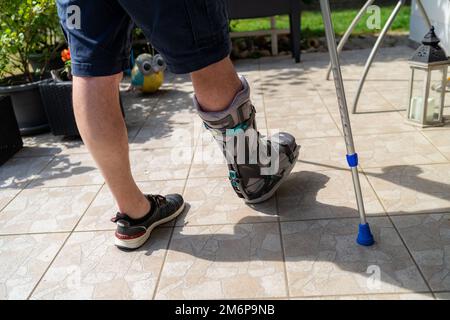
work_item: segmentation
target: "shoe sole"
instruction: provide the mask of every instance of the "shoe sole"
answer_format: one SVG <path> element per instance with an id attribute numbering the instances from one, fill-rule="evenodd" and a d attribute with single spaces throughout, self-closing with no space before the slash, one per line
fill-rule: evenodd
<path id="1" fill-rule="evenodd" d="M 291 165 L 285 172 L 283 176 L 280 180 L 270 191 L 259 198 L 250 200 L 245 200 L 246 205 L 247 204 L 256 204 L 261 203 L 268 200 L 269 199 L 273 196 L 281 185 L 289 176 L 296 163 L 299 156 L 300 146 L 297 146 L 296 150 L 293 152 L 295 152 L 295 156 L 293 161 Z"/>
<path id="2" fill-rule="evenodd" d="M 148 227 L 145 234 L 140 237 L 135 239 L 125 240 L 115 238 L 115 244 L 118 248 L 125 249 L 136 249 L 144 245 L 150 236 L 151 232 L 157 227 L 174 219 L 181 214 L 184 210 L 185 206 L 185 202 L 183 202 L 182 206 L 175 212 L 171 215 L 154 223 Z"/>

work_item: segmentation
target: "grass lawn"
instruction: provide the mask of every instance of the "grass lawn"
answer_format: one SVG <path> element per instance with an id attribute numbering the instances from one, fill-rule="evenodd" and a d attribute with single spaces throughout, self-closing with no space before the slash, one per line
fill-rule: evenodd
<path id="1" fill-rule="evenodd" d="M 324 31 L 321 13 L 318 11 L 304 11 L 302 14 L 302 37 L 307 38 L 311 37 L 324 36 Z M 270 29 L 270 18 L 260 18 L 256 19 L 231 20 L 231 30 L 234 32 L 246 31 L 263 30 Z M 337 10 L 332 13 L 332 18 L 337 35 L 342 35 L 348 27 L 356 15 L 358 11 L 357 9 L 351 10 Z M 391 30 L 402 31 L 409 31 L 409 25 L 411 6 L 403 6 L 399 14 L 393 24 Z M 366 34 L 380 31 L 367 29 L 366 22 L 370 14 L 366 14 L 354 30 L 353 34 Z M 276 16 L 276 22 L 277 29 L 289 29 L 289 16 Z M 394 7 L 392 6 L 381 7 L 381 24 L 383 27 Z"/>

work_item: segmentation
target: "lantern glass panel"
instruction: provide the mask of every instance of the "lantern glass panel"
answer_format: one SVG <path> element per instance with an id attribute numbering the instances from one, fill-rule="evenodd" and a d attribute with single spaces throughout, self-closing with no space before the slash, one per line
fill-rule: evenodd
<path id="1" fill-rule="evenodd" d="M 410 106 L 409 119 L 420 122 L 422 121 L 422 111 L 424 107 L 424 98 L 426 83 L 427 75 L 428 71 L 424 69 L 413 68 L 413 72 L 412 87 Z"/>
<path id="2" fill-rule="evenodd" d="M 429 109 L 426 121 L 429 122 L 439 121 L 441 116 L 440 111 L 441 113 L 442 99 L 442 94 L 441 90 L 442 90 L 444 75 L 444 69 L 440 69 L 431 71 L 431 88 L 429 94 Z"/>

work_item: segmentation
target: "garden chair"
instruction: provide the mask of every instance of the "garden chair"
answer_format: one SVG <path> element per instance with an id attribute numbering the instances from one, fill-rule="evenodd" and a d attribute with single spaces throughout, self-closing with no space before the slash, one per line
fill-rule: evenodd
<path id="1" fill-rule="evenodd" d="M 362 77 L 361 77 L 353 104 L 352 112 L 354 115 L 357 111 L 357 108 L 360 96 L 369 71 L 373 63 L 375 57 L 386 35 L 396 18 L 402 6 L 406 4 L 406 0 L 399 0 L 387 21 L 380 34 L 373 48 L 365 65 Z M 340 54 L 354 29 L 361 19 L 368 8 L 370 6 L 376 1 L 374 0 L 368 0 L 361 9 L 352 22 L 340 41 L 337 48 L 338 54 Z M 423 17 L 429 28 L 431 28 L 431 22 L 422 4 L 421 0 L 417 0 L 416 2 Z M 331 69 L 331 65 L 327 72 L 326 79 L 329 80 Z"/>

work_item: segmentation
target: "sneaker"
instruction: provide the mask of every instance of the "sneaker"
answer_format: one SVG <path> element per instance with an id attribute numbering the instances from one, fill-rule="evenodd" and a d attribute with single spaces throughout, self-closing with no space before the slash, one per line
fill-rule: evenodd
<path id="1" fill-rule="evenodd" d="M 185 204 L 181 195 L 175 194 L 171 194 L 164 197 L 160 195 L 145 195 L 151 204 L 151 209 L 149 213 L 142 218 L 136 220 L 123 213 L 117 213 L 115 217 L 110 220 L 118 225 L 115 235 L 115 245 L 120 248 L 127 249 L 136 249 L 140 247 L 146 242 L 154 228 L 160 225 L 168 222 L 176 218 L 184 210 Z"/>

